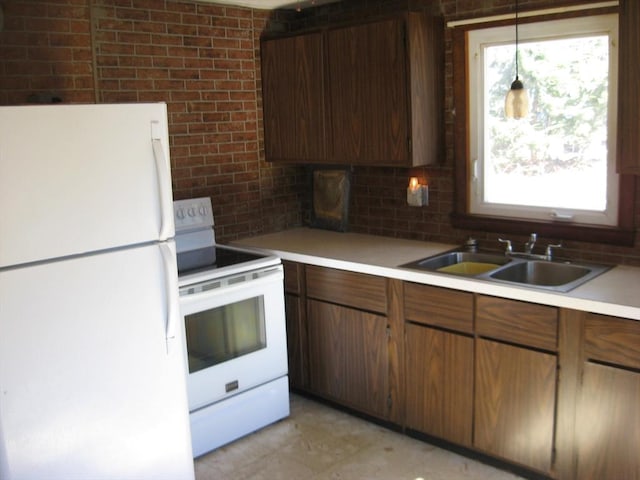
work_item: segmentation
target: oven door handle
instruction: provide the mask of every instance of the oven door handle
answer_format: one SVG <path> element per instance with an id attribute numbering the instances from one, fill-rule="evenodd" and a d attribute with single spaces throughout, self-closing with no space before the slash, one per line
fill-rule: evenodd
<path id="1" fill-rule="evenodd" d="M 197 303 L 204 299 L 209 299 L 213 293 L 218 293 L 226 295 L 231 295 L 249 288 L 253 291 L 257 288 L 271 284 L 278 281 L 282 282 L 284 278 L 282 267 L 277 267 L 259 273 L 260 277 L 251 280 L 239 282 L 232 285 L 213 289 L 209 289 L 205 291 L 186 295 L 179 297 L 183 307 Z M 216 282 L 213 279 L 211 283 Z M 253 274 L 249 273 L 245 275 Z"/>

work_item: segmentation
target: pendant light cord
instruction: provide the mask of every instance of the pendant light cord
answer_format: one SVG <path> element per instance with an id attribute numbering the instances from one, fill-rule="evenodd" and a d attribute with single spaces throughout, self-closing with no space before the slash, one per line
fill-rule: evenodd
<path id="1" fill-rule="evenodd" d="M 515 18 L 516 40 L 516 45 L 515 58 L 516 80 L 520 79 L 519 78 L 518 73 L 518 43 L 519 38 L 518 31 L 518 0 L 515 0 Z"/>

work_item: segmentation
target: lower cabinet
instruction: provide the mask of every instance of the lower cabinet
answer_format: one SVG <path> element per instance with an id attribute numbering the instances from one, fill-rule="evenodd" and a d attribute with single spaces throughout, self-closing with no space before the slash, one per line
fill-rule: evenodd
<path id="1" fill-rule="evenodd" d="M 472 437 L 473 389 L 473 338 L 416 324 L 406 324 L 406 331 L 406 419 L 405 423 L 408 428 L 426 433 L 465 446 L 470 446 Z"/>
<path id="2" fill-rule="evenodd" d="M 578 405 L 576 430 L 578 463 L 576 479 L 615 479 L 636 480 L 640 479 L 640 372 L 588 362 L 584 368 L 582 390 Z"/>
<path id="3" fill-rule="evenodd" d="M 382 277 L 289 262 L 285 269 L 285 280 L 291 385 L 372 416 L 436 437 L 561 480 L 608 479 L 640 480 L 640 321 L 636 321 L 437 287 L 386 279 Z"/>
<path id="4" fill-rule="evenodd" d="M 473 336 L 473 294 L 448 289 L 410 283 L 405 283 L 404 288 L 405 346 L 405 371 L 406 377 L 405 400 L 405 427 L 466 446 L 471 446 L 472 438 L 474 341 Z"/>
<path id="5" fill-rule="evenodd" d="M 558 308 L 487 296 L 479 294 L 476 298 L 475 325 L 476 336 L 475 352 L 474 439 L 474 447 L 484 452 L 545 473 L 552 473 L 558 361 L 557 352 L 558 324 Z"/>
<path id="6" fill-rule="evenodd" d="M 308 340 L 309 390 L 313 393 L 357 410 L 385 420 L 391 420 L 396 414 L 392 406 L 392 392 L 398 392 L 398 363 L 396 349 L 397 323 L 393 320 L 397 295 L 391 295 L 391 283 L 383 277 L 308 265 L 305 268 L 306 290 L 306 322 Z"/>
<path id="7" fill-rule="evenodd" d="M 550 354 L 480 338 L 476 341 L 474 441 L 474 447 L 491 454 L 546 473 L 551 471 L 552 459 L 556 385 L 557 357 Z"/>
<path id="8" fill-rule="evenodd" d="M 575 479 L 613 479 L 640 480 L 640 322 L 636 321 L 588 313 L 582 313 L 584 344 L 582 363 L 582 384 L 578 394 L 576 416 L 575 458 L 577 462 Z"/>
<path id="9" fill-rule="evenodd" d="M 307 315 L 309 342 L 310 388 L 315 393 L 377 417 L 385 417 L 388 409 L 387 401 L 389 392 L 388 377 L 387 320 L 384 316 L 314 300 L 307 300 Z"/>
<path id="10" fill-rule="evenodd" d="M 405 282 L 404 294 L 406 387 L 405 392 L 405 426 L 463 446 L 473 448 L 496 457 L 549 474 L 552 470 L 555 415 L 556 407 L 558 312 L 556 308 Z"/>

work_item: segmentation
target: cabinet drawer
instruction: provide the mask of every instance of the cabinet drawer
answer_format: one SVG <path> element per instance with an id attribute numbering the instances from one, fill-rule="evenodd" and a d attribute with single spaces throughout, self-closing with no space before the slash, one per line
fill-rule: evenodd
<path id="1" fill-rule="evenodd" d="M 306 284 L 308 297 L 357 308 L 364 310 L 386 314 L 387 306 L 386 280 L 382 277 L 307 265 L 306 269 Z"/>
<path id="2" fill-rule="evenodd" d="M 473 294 L 454 290 L 411 283 L 405 283 L 404 290 L 404 311 L 405 319 L 420 323 L 446 328 L 458 331 L 471 333 L 473 329 Z"/>
<path id="3" fill-rule="evenodd" d="M 477 299 L 476 310 L 476 330 L 479 335 L 553 351 L 557 350 L 558 308 L 545 306 L 512 300 L 480 295 Z"/>
<path id="4" fill-rule="evenodd" d="M 300 294 L 301 292 L 301 287 L 302 273 L 304 266 L 298 263 L 289 261 L 282 261 L 283 266 L 284 270 L 284 288 L 287 293 Z"/>
<path id="5" fill-rule="evenodd" d="M 587 358 L 634 368 L 640 368 L 640 321 L 630 320 L 596 314 L 589 313 L 585 315 L 585 354 Z"/>

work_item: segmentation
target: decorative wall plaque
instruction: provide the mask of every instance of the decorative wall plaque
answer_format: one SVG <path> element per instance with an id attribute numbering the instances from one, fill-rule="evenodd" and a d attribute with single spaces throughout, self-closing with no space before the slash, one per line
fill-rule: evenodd
<path id="1" fill-rule="evenodd" d="M 322 228 L 339 231 L 346 231 L 348 223 L 351 178 L 349 169 L 341 168 L 318 168 L 313 171 L 313 203 L 311 223 L 313 227 Z"/>

